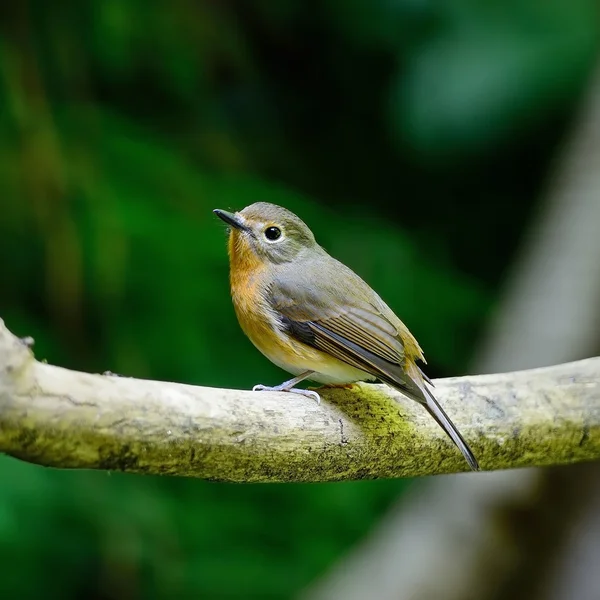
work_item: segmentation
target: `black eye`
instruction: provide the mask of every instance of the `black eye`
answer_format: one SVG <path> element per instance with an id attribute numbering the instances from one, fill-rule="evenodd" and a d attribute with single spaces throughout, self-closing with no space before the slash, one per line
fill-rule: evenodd
<path id="1" fill-rule="evenodd" d="M 281 237 L 281 231 L 278 227 L 270 226 L 272 227 L 268 227 L 265 231 L 264 234 L 267 239 L 271 241 L 275 241 Z"/>

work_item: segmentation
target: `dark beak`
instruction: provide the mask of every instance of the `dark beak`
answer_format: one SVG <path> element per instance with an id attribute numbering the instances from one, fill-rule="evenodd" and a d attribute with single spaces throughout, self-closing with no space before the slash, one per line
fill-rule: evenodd
<path id="1" fill-rule="evenodd" d="M 214 209 L 213 212 L 221 219 L 226 223 L 232 227 L 239 230 L 244 231 L 248 231 L 248 227 L 244 224 L 239 219 L 235 214 L 219 209 Z"/>

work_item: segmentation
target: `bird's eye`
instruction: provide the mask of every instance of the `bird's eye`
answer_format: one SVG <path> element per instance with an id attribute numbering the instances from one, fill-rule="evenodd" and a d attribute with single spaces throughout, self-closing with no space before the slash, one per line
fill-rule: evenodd
<path id="1" fill-rule="evenodd" d="M 276 227 L 272 226 L 267 228 L 264 232 L 266 239 L 270 241 L 274 241 L 278 240 L 281 236 L 281 230 Z"/>

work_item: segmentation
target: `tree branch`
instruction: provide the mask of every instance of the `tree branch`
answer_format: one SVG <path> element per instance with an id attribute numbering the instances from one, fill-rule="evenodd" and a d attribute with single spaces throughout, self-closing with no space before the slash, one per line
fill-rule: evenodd
<path id="1" fill-rule="evenodd" d="M 0 451 L 29 462 L 53 467 L 116 470 L 139 473 L 176 475 L 240 482 L 279 481 L 325 481 L 383 477 L 418 476 L 467 470 L 464 459 L 422 407 L 384 385 L 359 384 L 352 390 L 334 389 L 322 391 L 323 403 L 319 406 L 308 398 L 290 394 L 219 389 L 72 371 L 35 361 L 28 340 L 20 340 L 11 334 L 0 319 Z M 444 407 L 464 435 L 485 469 L 555 464 L 600 458 L 600 357 L 552 367 L 497 375 L 453 378 L 436 381 L 437 393 Z"/>

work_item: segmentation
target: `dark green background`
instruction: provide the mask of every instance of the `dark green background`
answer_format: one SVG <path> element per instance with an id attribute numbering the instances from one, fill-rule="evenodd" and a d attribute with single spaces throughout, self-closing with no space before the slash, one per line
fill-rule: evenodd
<path id="1" fill-rule="evenodd" d="M 36 356 L 69 368 L 246 389 L 258 382 L 276 384 L 286 376 L 255 351 L 239 330 L 229 298 L 224 225 L 210 212 L 214 207 L 235 210 L 257 200 L 279 202 L 299 214 L 313 229 L 322 245 L 368 280 L 411 328 L 426 351 L 430 376 L 459 375 L 468 366 L 479 335 L 497 300 L 506 270 L 531 219 L 589 73 L 597 47 L 599 15 L 595 0 L 531 0 L 419 2 L 412 0 L 257 0 L 253 1 L 27 0 L 3 3 L 0 18 L 0 315 L 15 334 L 34 336 Z M 105 473 L 51 471 L 3 457 L 0 461 L 0 596 L 26 598 L 287 598 L 310 583 L 365 534 L 410 482 L 390 481 L 302 485 L 232 485 Z"/>

